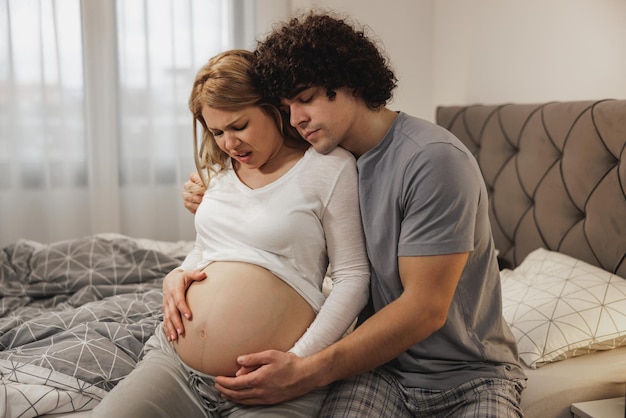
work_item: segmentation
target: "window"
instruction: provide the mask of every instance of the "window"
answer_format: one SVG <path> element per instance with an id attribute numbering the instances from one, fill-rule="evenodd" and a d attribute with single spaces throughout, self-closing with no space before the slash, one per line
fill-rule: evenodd
<path id="1" fill-rule="evenodd" d="M 193 238 L 193 218 L 183 209 L 180 193 L 184 181 L 193 169 L 192 119 L 186 103 L 195 73 L 212 55 L 229 48 L 252 48 L 254 44 L 254 3 L 243 0 L 0 0 L 0 231 L 0 244 L 4 245 L 23 237 L 44 242 L 102 232 L 117 232 L 136 237 L 170 240 Z"/>

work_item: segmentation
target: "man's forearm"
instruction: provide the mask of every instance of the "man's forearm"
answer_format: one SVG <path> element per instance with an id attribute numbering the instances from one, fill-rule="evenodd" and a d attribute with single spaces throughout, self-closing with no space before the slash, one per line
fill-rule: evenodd
<path id="1" fill-rule="evenodd" d="M 411 295 L 403 295 L 371 317 L 349 335 L 318 353 L 303 360 L 305 368 L 304 376 L 314 382 L 316 387 L 321 387 L 342 379 L 373 369 L 390 361 L 416 343 L 426 338 L 442 326 L 443 322 L 434 319 L 437 315 L 431 315 L 419 308 L 419 301 L 409 300 Z"/>

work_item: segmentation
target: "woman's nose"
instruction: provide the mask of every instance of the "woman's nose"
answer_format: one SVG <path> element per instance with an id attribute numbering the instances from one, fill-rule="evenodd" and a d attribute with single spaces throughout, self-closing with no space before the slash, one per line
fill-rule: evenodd
<path id="1" fill-rule="evenodd" d="M 235 149 L 241 144 L 241 140 L 235 134 L 231 133 L 227 133 L 226 135 L 225 133 L 225 142 L 224 144 L 227 150 L 233 150 Z"/>

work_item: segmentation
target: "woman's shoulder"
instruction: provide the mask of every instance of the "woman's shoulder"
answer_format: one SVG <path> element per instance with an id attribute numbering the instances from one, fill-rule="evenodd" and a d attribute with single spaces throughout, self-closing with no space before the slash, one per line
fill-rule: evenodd
<path id="1" fill-rule="evenodd" d="M 346 165 L 346 163 L 356 165 L 356 159 L 351 153 L 344 149 L 340 147 L 336 147 L 331 151 L 326 154 L 322 154 L 315 151 L 313 147 L 310 147 L 307 151 L 311 159 L 319 164 L 338 164 L 342 162 Z"/>
<path id="2" fill-rule="evenodd" d="M 342 148 L 337 148 L 325 154 L 318 153 L 312 147 L 307 150 L 303 163 L 298 171 L 299 178 L 297 183 L 301 189 L 313 190 L 318 193 L 322 200 L 328 203 L 329 196 L 336 190 L 339 184 L 344 185 L 350 189 L 356 189 L 357 175 L 356 160 L 351 153 Z"/>
<path id="3" fill-rule="evenodd" d="M 350 152 L 343 148 L 339 146 L 337 146 L 327 155 L 330 155 L 335 156 L 340 159 L 345 160 L 355 161 L 355 158 Z"/>

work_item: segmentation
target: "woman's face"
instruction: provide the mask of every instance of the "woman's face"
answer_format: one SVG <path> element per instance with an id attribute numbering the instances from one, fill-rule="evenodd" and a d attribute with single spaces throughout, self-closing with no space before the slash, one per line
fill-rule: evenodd
<path id="1" fill-rule="evenodd" d="M 238 111 L 223 110 L 203 105 L 202 114 L 206 125 L 213 136 L 219 148 L 233 159 L 249 169 L 259 169 L 278 155 L 284 141 L 273 118 L 258 106 L 251 106 Z"/>

